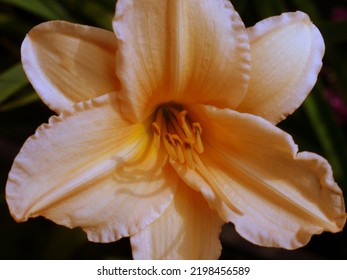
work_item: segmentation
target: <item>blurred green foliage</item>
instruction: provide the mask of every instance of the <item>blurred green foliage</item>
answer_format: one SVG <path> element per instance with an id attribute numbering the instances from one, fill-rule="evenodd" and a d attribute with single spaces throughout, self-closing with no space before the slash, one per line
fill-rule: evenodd
<path id="1" fill-rule="evenodd" d="M 58 19 L 96 26 L 111 30 L 111 21 L 114 14 L 115 0 L 0 0 L 0 165 L 0 214 L 0 259 L 79 259 L 132 258 L 128 239 L 109 244 L 96 244 L 88 242 L 83 232 L 79 229 L 71 230 L 59 226 L 40 218 L 17 225 L 9 215 L 4 195 L 7 176 L 14 158 L 27 137 L 31 135 L 40 124 L 46 122 L 52 113 L 41 102 L 26 78 L 20 63 L 20 47 L 26 33 L 37 24 L 45 21 Z M 283 122 L 279 126 L 291 134 L 299 145 L 300 149 L 316 152 L 328 159 L 332 166 L 336 179 L 346 195 L 347 191 L 347 38 L 347 0 L 318 1 L 310 0 L 233 0 L 232 2 L 247 26 L 251 26 L 261 19 L 284 12 L 300 10 L 306 12 L 322 32 L 326 45 L 326 51 L 323 68 L 316 86 L 301 108 Z M 342 233 L 333 235 L 328 233 L 314 237 L 308 246 L 293 252 L 277 249 L 267 249 L 254 246 L 243 240 L 238 240 L 237 244 L 224 240 L 222 258 L 283 258 L 315 258 L 322 259 L 347 258 L 347 239 L 346 230 Z"/>

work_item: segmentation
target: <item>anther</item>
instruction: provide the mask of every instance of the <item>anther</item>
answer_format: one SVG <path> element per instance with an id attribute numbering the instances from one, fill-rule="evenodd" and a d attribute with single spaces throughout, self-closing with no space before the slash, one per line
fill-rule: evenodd
<path id="1" fill-rule="evenodd" d="M 165 147 L 169 155 L 170 159 L 174 160 L 175 162 L 177 159 L 177 154 L 175 150 L 175 145 L 176 145 L 172 139 L 171 138 L 171 134 L 166 134 L 163 140 L 164 142 Z"/>
<path id="2" fill-rule="evenodd" d="M 185 159 L 183 151 L 183 143 L 181 139 L 177 134 L 174 134 L 170 137 L 175 144 L 175 150 L 177 155 L 177 159 L 180 163 L 184 163 L 185 161 Z"/>
<path id="3" fill-rule="evenodd" d="M 181 110 L 173 106 L 167 106 L 158 108 L 155 119 L 152 123 L 151 128 L 154 134 L 153 141 L 153 145 L 158 148 L 160 147 L 162 141 L 170 159 L 171 160 L 184 164 L 191 169 L 196 169 L 197 167 L 195 157 L 204 152 L 204 149 L 201 137 L 202 131 L 201 125 L 197 122 L 192 122 L 187 118 L 188 112 L 185 110 Z"/>
<path id="4" fill-rule="evenodd" d="M 152 128 L 156 135 L 160 136 L 161 135 L 161 131 L 159 125 L 155 122 L 152 123 Z"/>
<path id="5" fill-rule="evenodd" d="M 196 142 L 195 140 L 194 146 L 197 152 L 201 154 L 202 153 L 204 152 L 204 148 L 202 142 L 201 136 L 202 132 L 202 129 L 200 123 L 196 122 L 195 121 L 192 125 L 193 127 L 193 131 L 195 138 Z"/>
<path id="6" fill-rule="evenodd" d="M 189 138 L 193 139 L 193 135 L 192 134 L 191 129 L 187 123 L 186 120 L 187 111 L 185 110 L 184 110 L 180 112 L 176 109 L 174 108 L 170 108 L 171 113 L 173 114 L 175 118 L 173 119 L 171 119 L 171 121 L 175 127 L 175 128 L 178 133 L 182 130 L 183 130 L 184 135 L 186 138 Z M 182 137 L 183 135 L 179 135 Z M 176 121 L 177 119 L 178 123 Z"/>
<path id="7" fill-rule="evenodd" d="M 187 138 L 194 139 L 192 133 L 191 134 L 191 129 L 187 123 L 186 120 L 187 111 L 186 110 L 182 110 L 179 115 L 179 120 L 178 118 L 180 125 L 181 126 Z"/>

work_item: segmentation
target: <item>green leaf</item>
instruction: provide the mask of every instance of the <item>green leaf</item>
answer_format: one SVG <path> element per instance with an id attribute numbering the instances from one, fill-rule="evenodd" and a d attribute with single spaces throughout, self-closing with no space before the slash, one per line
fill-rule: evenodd
<path id="1" fill-rule="evenodd" d="M 62 7 L 57 1 L 52 0 L 48 1 L 38 0 L 32 0 L 28 1 L 20 0 L 0 0 L 0 2 L 6 3 L 17 7 L 27 11 L 35 15 L 43 18 L 47 20 L 62 19 L 67 19 L 65 20 L 71 19 L 71 17 Z"/>
<path id="2" fill-rule="evenodd" d="M 93 1 L 85 1 L 83 6 L 81 6 L 80 12 L 94 22 L 97 26 L 110 30 L 112 30 L 112 21 L 114 14 L 114 10 L 110 10 L 101 5 L 97 2 Z"/>
<path id="3" fill-rule="evenodd" d="M 39 100 L 39 98 L 36 92 L 32 91 L 26 94 L 23 94 L 18 97 L 12 101 L 8 102 L 5 103 L 0 105 L 0 112 L 7 111 L 23 106 L 24 106 L 33 102 Z"/>
<path id="4" fill-rule="evenodd" d="M 19 63 L 4 72 L 0 75 L 0 104 L 8 98 L 15 94 L 18 91 L 24 87 L 29 83 L 23 70 L 22 65 Z"/>

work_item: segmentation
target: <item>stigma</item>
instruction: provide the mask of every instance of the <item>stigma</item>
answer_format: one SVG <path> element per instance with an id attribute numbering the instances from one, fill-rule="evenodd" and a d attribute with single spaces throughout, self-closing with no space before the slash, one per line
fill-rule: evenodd
<path id="1" fill-rule="evenodd" d="M 201 137 L 202 129 L 200 123 L 191 121 L 186 110 L 181 110 L 174 106 L 170 105 L 168 106 L 160 106 L 156 112 L 155 121 L 152 122 L 152 128 L 154 136 L 154 144 L 157 149 L 159 149 L 160 145 L 164 145 L 170 159 L 186 165 L 193 170 L 196 164 L 195 160 L 196 156 L 204 152 L 203 142 Z"/>

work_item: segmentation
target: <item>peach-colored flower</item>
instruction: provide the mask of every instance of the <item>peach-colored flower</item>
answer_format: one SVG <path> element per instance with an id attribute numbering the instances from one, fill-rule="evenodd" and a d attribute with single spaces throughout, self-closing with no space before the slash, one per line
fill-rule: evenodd
<path id="1" fill-rule="evenodd" d="M 134 258 L 184 258 L 197 259 L 218 258 L 221 251 L 219 236 L 222 224 L 232 222 L 241 236 L 256 244 L 291 249 L 305 245 L 313 235 L 324 231 L 339 232 L 344 225 L 346 217 L 342 192 L 333 179 L 331 168 L 325 159 L 313 153 L 299 152 L 290 135 L 274 126 L 301 105 L 316 81 L 324 51 L 324 43 L 318 30 L 304 12 L 288 13 L 266 19 L 247 29 L 228 0 L 191 0 L 187 1 L 157 0 L 119 0 L 113 24 L 114 32 L 60 21 L 49 22 L 38 25 L 29 32 L 22 45 L 22 60 L 27 76 L 42 99 L 59 116 L 54 116 L 28 139 L 17 157 L 10 172 L 6 190 L 8 204 L 12 215 L 18 221 L 25 221 L 30 217 L 43 216 L 67 227 L 81 227 L 93 242 L 111 242 L 130 235 Z"/>

